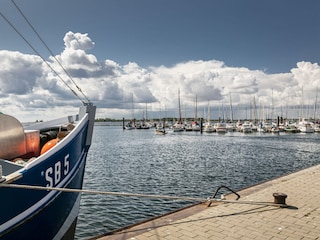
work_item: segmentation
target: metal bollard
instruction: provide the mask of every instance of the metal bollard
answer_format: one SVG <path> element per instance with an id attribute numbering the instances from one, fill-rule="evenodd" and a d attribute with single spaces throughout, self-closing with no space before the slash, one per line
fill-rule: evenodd
<path id="1" fill-rule="evenodd" d="M 288 196 L 284 193 L 273 193 L 274 201 L 275 204 L 284 204 L 284 205 L 286 204 L 285 200 L 287 197 Z"/>

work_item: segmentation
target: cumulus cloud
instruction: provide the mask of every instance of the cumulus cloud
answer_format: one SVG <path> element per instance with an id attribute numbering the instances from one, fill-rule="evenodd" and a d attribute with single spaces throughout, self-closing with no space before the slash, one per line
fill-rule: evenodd
<path id="1" fill-rule="evenodd" d="M 70 31 L 65 35 L 64 40 L 63 38 L 66 48 L 66 49 L 81 50 L 85 51 L 93 48 L 95 44 L 88 36 L 88 34 L 74 33 Z"/>
<path id="2" fill-rule="evenodd" d="M 99 60 L 93 55 L 87 52 L 96 45 L 87 34 L 70 32 L 65 34 L 64 41 L 65 49 L 59 54 L 48 59 L 48 63 L 54 68 L 58 75 L 46 66 L 38 56 L 3 50 L 0 53 L 0 111 L 7 112 L 20 116 L 25 121 L 30 120 L 41 119 L 53 112 L 52 108 L 59 114 L 65 114 L 66 109 L 79 105 L 79 100 L 71 93 L 69 86 L 82 98 L 82 93 L 78 91 L 77 86 L 98 108 L 97 117 L 107 117 L 122 118 L 131 114 L 132 98 L 136 108 L 141 109 L 147 104 L 155 110 L 161 106 L 174 113 L 178 106 L 178 89 L 180 90 L 181 102 L 184 108 L 189 109 L 191 118 L 196 95 L 200 109 L 206 107 L 209 100 L 212 107 L 229 104 L 230 96 L 234 105 L 248 105 L 253 103 L 253 99 L 261 105 L 268 106 L 272 103 L 276 108 L 289 103 L 293 105 L 301 104 L 302 96 L 306 103 L 315 101 L 316 90 L 320 83 L 320 66 L 316 63 L 300 62 L 289 73 L 273 74 L 268 74 L 260 70 L 253 70 L 242 67 L 231 67 L 222 61 L 216 60 L 183 62 L 170 67 L 163 66 L 144 68 L 132 61 L 122 66 L 110 59 Z M 72 77 L 71 80 L 55 60 L 57 58 Z"/>
<path id="3" fill-rule="evenodd" d="M 307 90 L 311 90 L 315 89 L 319 86 L 320 80 L 320 68 L 318 64 L 319 63 L 314 63 L 306 62 L 302 61 L 297 63 L 297 68 L 292 69 L 291 71 L 293 74 L 293 80 L 298 86 L 303 87 Z"/>
<path id="4" fill-rule="evenodd" d="M 20 95 L 24 94 L 31 93 L 36 84 L 36 79 L 42 76 L 42 62 L 40 58 L 35 56 L 24 55 L 18 52 L 13 52 L 2 50 L 0 53 L 0 75 L 1 79 L 0 84 L 1 95 L 12 94 Z"/>

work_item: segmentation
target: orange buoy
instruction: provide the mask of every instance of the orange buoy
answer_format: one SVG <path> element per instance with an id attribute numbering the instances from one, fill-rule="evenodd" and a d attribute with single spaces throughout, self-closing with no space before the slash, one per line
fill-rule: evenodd
<path id="1" fill-rule="evenodd" d="M 46 152 L 53 147 L 58 143 L 58 139 L 53 139 L 49 141 L 42 147 L 40 155 L 44 154 Z"/>

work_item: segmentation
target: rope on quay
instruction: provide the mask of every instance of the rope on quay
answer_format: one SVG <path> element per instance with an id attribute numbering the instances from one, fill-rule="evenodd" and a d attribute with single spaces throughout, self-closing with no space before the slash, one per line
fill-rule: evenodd
<path id="1" fill-rule="evenodd" d="M 267 202 L 245 201 L 218 199 L 208 197 L 208 198 L 191 197 L 181 196 L 158 195 L 146 194 L 133 193 L 119 192 L 99 191 L 95 190 L 75 189 L 66 188 L 48 187 L 28 185 L 12 184 L 0 183 L 0 187 L 12 188 L 25 189 L 33 190 L 54 191 L 66 192 L 77 193 L 88 194 L 111 195 L 116 196 L 137 197 L 163 199 L 184 200 L 189 201 L 206 202 L 210 203 L 217 202 L 230 203 L 239 204 L 262 205 L 266 206 L 285 207 L 289 207 L 288 205 L 284 204 L 275 203 Z"/>

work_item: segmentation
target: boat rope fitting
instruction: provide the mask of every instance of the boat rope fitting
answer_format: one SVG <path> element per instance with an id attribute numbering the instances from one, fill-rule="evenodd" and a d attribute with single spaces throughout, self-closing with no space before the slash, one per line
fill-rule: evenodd
<path id="1" fill-rule="evenodd" d="M 210 201 L 207 207 L 210 207 L 212 203 L 213 202 L 218 200 L 214 199 L 216 198 L 216 196 L 221 189 L 224 188 L 228 190 L 237 196 L 236 200 L 238 200 L 240 197 L 240 195 L 236 192 L 228 187 L 224 185 L 222 185 L 218 187 L 211 198 L 207 199 Z M 221 195 L 221 200 L 225 200 L 224 197 L 224 195 Z"/>

